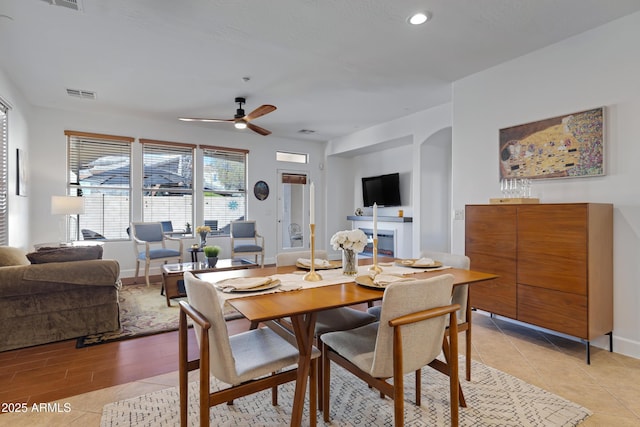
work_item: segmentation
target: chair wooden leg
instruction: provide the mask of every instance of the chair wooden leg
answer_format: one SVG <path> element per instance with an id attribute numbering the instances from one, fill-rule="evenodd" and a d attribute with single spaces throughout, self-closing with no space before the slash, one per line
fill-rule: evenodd
<path id="1" fill-rule="evenodd" d="M 471 344 L 471 323 L 469 320 L 468 328 L 465 332 L 466 359 L 465 362 L 466 380 L 471 382 L 471 351 L 472 353 Z"/>
<path id="2" fill-rule="evenodd" d="M 318 409 L 322 412 L 324 407 L 323 404 L 323 395 L 324 397 L 323 390 L 324 384 L 323 371 L 324 373 L 323 366 L 323 362 L 317 364 L 317 397 Z M 324 360 L 324 353 L 321 354 L 321 360 Z M 322 342 L 318 336 L 318 343 Z M 320 346 L 321 350 L 323 350 L 323 346 Z"/>
<path id="3" fill-rule="evenodd" d="M 318 402 L 320 397 L 318 393 L 319 388 L 318 373 L 319 366 L 318 359 L 312 359 L 311 363 L 310 372 L 309 395 L 309 407 L 310 427 L 317 427 L 317 418 Z"/>
<path id="4" fill-rule="evenodd" d="M 278 388 L 279 387 L 276 386 L 272 387 L 272 404 L 273 406 L 277 406 L 278 404 Z"/>
<path id="5" fill-rule="evenodd" d="M 322 406 L 323 410 L 323 418 L 324 422 L 329 422 L 330 408 L 329 404 L 330 382 L 330 361 L 327 353 L 329 350 L 328 346 L 322 342 L 322 358 L 323 384 L 322 388 L 323 402 Z"/>
<path id="6" fill-rule="evenodd" d="M 416 406 L 420 406 L 421 404 L 421 369 L 419 369 L 415 371 L 415 389 L 416 397 L 415 402 Z"/>

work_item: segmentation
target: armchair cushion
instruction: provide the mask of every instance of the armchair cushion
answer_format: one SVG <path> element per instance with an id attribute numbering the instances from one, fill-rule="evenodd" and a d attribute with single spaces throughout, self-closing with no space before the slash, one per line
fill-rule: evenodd
<path id="1" fill-rule="evenodd" d="M 180 257 L 180 251 L 172 249 L 164 248 L 158 248 L 156 249 L 150 249 L 149 254 L 151 259 L 154 259 L 170 257 Z M 144 261 L 146 258 L 146 251 L 140 251 L 138 257 L 139 259 Z"/>
<path id="2" fill-rule="evenodd" d="M 55 262 L 65 262 L 102 259 L 103 251 L 103 247 L 99 245 L 94 246 L 72 247 L 62 247 L 58 248 L 52 247 L 45 247 L 39 248 L 36 252 L 32 252 L 26 255 L 26 256 L 32 264 L 39 264 Z"/>
<path id="3" fill-rule="evenodd" d="M 0 246 L 0 267 L 9 266 L 22 265 L 26 265 L 30 264 L 30 263 L 24 251 L 18 248 L 7 246 Z"/>
<path id="4" fill-rule="evenodd" d="M 257 252 L 262 251 L 263 247 L 259 245 L 249 244 L 240 244 L 234 246 L 234 252 Z"/>

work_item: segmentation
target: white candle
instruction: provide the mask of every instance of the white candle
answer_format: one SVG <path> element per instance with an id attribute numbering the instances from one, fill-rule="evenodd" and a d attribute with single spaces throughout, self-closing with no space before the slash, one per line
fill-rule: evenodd
<path id="1" fill-rule="evenodd" d="M 315 224 L 315 213 L 314 215 L 315 209 L 315 187 L 313 182 L 311 182 L 310 187 L 310 224 Z"/>
<path id="2" fill-rule="evenodd" d="M 373 238 L 376 239 L 377 239 L 377 203 L 374 203 L 373 208 Z"/>

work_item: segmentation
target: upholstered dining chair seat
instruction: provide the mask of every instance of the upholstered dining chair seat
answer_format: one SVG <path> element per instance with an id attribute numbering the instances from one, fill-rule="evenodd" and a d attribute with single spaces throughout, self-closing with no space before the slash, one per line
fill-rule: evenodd
<path id="1" fill-rule="evenodd" d="M 348 334 L 327 334 L 321 340 L 328 345 L 339 354 L 350 360 L 360 369 L 369 373 L 373 364 L 373 361 L 379 324 L 378 322 L 374 322 L 361 327 L 350 330 Z"/>
<path id="2" fill-rule="evenodd" d="M 236 385 L 269 373 L 278 371 L 287 367 L 294 365 L 298 362 L 299 352 L 294 346 L 284 345 L 281 337 L 269 328 L 259 328 L 235 335 L 229 336 L 230 345 L 235 361 L 235 371 L 231 377 L 219 379 L 232 385 Z M 316 358 L 320 356 L 320 351 L 314 347 L 312 357 Z"/>
<path id="3" fill-rule="evenodd" d="M 346 307 L 343 308 L 327 310 L 318 313 L 315 329 L 315 335 L 319 336 L 325 333 L 360 327 L 371 323 L 377 320 L 375 316 L 363 311 Z"/>

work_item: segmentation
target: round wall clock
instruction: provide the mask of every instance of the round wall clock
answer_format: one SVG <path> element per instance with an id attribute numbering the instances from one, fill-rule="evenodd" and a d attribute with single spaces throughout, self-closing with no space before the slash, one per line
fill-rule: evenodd
<path id="1" fill-rule="evenodd" d="M 258 181 L 254 186 L 254 193 L 255 197 L 259 200 L 264 200 L 268 197 L 269 193 L 269 188 L 268 184 L 264 181 Z"/>

